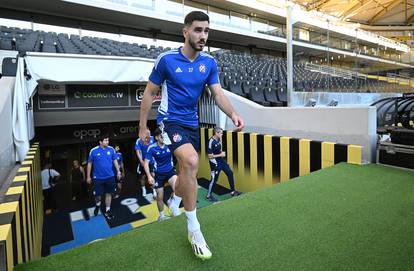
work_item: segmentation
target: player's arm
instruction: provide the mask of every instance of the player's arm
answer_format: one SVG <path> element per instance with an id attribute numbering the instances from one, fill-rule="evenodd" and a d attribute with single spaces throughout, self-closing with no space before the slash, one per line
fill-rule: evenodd
<path id="1" fill-rule="evenodd" d="M 117 159 L 113 159 L 113 164 L 117 172 L 117 176 L 118 180 L 121 178 L 121 174 L 119 165 Z"/>
<path id="2" fill-rule="evenodd" d="M 80 181 L 85 181 L 85 172 L 82 166 L 78 167 L 80 168 L 80 170 L 82 177 L 81 175 L 82 180 Z"/>
<path id="3" fill-rule="evenodd" d="M 91 176 L 92 162 L 88 162 L 87 165 L 87 176 L 86 180 L 88 184 L 91 184 Z"/>
<path id="4" fill-rule="evenodd" d="M 208 158 L 211 159 L 217 158 L 220 157 L 225 157 L 225 152 L 221 152 L 220 154 L 212 154 L 214 153 L 208 154 Z"/>
<path id="5" fill-rule="evenodd" d="M 144 169 L 148 179 L 148 183 L 151 185 L 155 184 L 154 183 L 154 179 L 150 172 L 149 165 L 150 160 L 149 160 L 146 158 L 144 162 Z"/>
<path id="6" fill-rule="evenodd" d="M 136 152 L 137 157 L 141 165 L 144 166 L 144 160 L 143 160 L 144 158 L 142 157 L 142 153 L 140 149 L 137 149 Z"/>
<path id="7" fill-rule="evenodd" d="M 60 173 L 53 169 L 52 170 L 52 171 L 54 174 L 53 178 L 56 180 L 57 180 L 61 177 Z"/>
<path id="8" fill-rule="evenodd" d="M 207 155 L 209 159 L 213 159 L 218 157 L 222 157 L 219 155 L 215 155 L 213 152 L 212 148 L 210 148 L 209 144 L 207 147 Z"/>
<path id="9" fill-rule="evenodd" d="M 209 85 L 209 88 L 217 105 L 233 122 L 236 127 L 237 132 L 242 130 L 244 126 L 244 122 L 242 118 L 237 114 L 230 102 L 224 93 L 219 83 Z"/>
<path id="10" fill-rule="evenodd" d="M 119 167 L 120 165 L 120 170 L 123 177 L 124 177 L 125 174 L 125 170 L 123 160 L 121 160 L 120 163 Z"/>
<path id="11" fill-rule="evenodd" d="M 148 117 L 154 98 L 158 92 L 160 88 L 161 87 L 155 84 L 150 81 L 149 80 L 144 91 L 144 94 L 141 103 L 140 113 L 139 130 L 139 136 L 144 142 L 145 137 L 145 133 L 147 130 L 147 123 Z"/>

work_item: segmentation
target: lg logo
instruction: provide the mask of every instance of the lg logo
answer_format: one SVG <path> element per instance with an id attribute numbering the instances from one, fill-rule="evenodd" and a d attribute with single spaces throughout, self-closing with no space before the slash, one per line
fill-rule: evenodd
<path id="1" fill-rule="evenodd" d="M 101 134 L 101 133 L 100 129 L 91 129 L 89 130 L 76 130 L 73 132 L 73 136 L 76 138 L 80 138 L 81 139 L 85 137 L 93 137 L 95 138 Z"/>
<path id="2" fill-rule="evenodd" d="M 43 87 L 45 90 L 50 90 L 50 89 L 54 90 L 58 90 L 60 89 L 60 85 L 50 84 L 44 84 Z"/>

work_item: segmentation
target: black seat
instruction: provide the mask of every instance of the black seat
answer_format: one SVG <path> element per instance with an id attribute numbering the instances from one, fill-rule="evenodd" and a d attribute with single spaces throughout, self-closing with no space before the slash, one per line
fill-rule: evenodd
<path id="1" fill-rule="evenodd" d="M 222 73 L 220 73 L 219 76 L 220 85 L 224 88 L 227 88 L 225 86 L 225 82 L 224 81 L 225 75 Z"/>
<path id="2" fill-rule="evenodd" d="M 229 83 L 228 88 L 232 93 L 245 97 L 246 97 L 246 94 L 242 91 L 241 82 L 239 81 L 233 80 Z"/>
<path id="3" fill-rule="evenodd" d="M 282 102 L 285 107 L 287 104 L 287 92 L 286 85 L 282 84 L 281 83 L 277 89 L 277 92 L 276 92 L 278 100 Z"/>
<path id="4" fill-rule="evenodd" d="M 5 76 L 16 76 L 17 68 L 17 59 L 8 57 L 9 58 L 3 58 L 2 65 L 2 75 Z"/>
<path id="5" fill-rule="evenodd" d="M 249 95 L 251 87 L 252 87 L 252 83 L 249 81 L 244 81 L 242 84 L 242 90 L 246 95 L 247 96 Z"/>
<path id="6" fill-rule="evenodd" d="M 270 105 L 279 107 L 283 106 L 283 103 L 277 99 L 276 89 L 271 87 L 267 87 L 264 89 L 264 93 L 266 101 L 270 103 Z"/>
<path id="7" fill-rule="evenodd" d="M 224 78 L 224 88 L 227 89 L 231 81 L 233 81 L 233 77 L 230 75 L 226 75 Z"/>
<path id="8" fill-rule="evenodd" d="M 264 106 L 270 106 L 270 103 L 266 101 L 264 94 L 263 88 L 255 86 L 250 89 L 250 96 L 251 100 Z"/>

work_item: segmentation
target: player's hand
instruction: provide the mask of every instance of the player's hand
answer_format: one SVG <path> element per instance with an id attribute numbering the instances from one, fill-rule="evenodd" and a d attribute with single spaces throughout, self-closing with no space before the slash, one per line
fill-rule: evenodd
<path id="1" fill-rule="evenodd" d="M 233 112 L 232 116 L 231 114 L 231 119 L 233 123 L 236 127 L 235 131 L 239 132 L 240 131 L 244 128 L 244 122 L 243 120 L 237 113 Z"/>
<path id="2" fill-rule="evenodd" d="M 141 140 L 141 141 L 145 143 L 147 138 L 147 134 L 148 132 L 147 127 L 143 127 L 139 126 L 139 137 Z"/>
<path id="3" fill-rule="evenodd" d="M 147 175 L 148 181 L 148 183 L 152 186 L 153 186 L 155 182 L 153 177 L 152 176 L 148 177 Z"/>
<path id="4" fill-rule="evenodd" d="M 222 151 L 221 153 L 221 157 L 226 157 L 226 152 Z"/>
<path id="5" fill-rule="evenodd" d="M 91 178 L 89 177 L 87 177 L 86 182 L 89 184 L 93 183 L 92 182 Z"/>
<path id="6" fill-rule="evenodd" d="M 117 178 L 119 181 L 122 177 L 122 175 L 120 171 L 118 171 L 117 174 Z"/>

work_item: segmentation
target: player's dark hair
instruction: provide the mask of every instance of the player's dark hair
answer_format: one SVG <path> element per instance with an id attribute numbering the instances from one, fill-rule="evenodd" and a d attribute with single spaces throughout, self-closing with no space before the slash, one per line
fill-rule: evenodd
<path id="1" fill-rule="evenodd" d="M 160 134 L 161 136 L 161 130 L 158 128 L 156 128 L 154 132 L 154 138 L 159 136 Z"/>
<path id="2" fill-rule="evenodd" d="M 223 129 L 219 127 L 216 126 L 215 128 L 214 126 L 213 133 L 214 134 L 220 131 L 223 131 Z"/>
<path id="3" fill-rule="evenodd" d="M 109 140 L 109 134 L 103 134 L 98 136 L 98 140 L 99 142 L 103 142 L 104 140 L 104 139 L 108 138 Z"/>
<path id="4" fill-rule="evenodd" d="M 206 13 L 199 11 L 193 11 L 189 13 L 188 13 L 185 18 L 184 23 L 186 26 L 190 26 L 193 22 L 194 21 L 206 21 L 210 24 L 209 17 Z"/>

